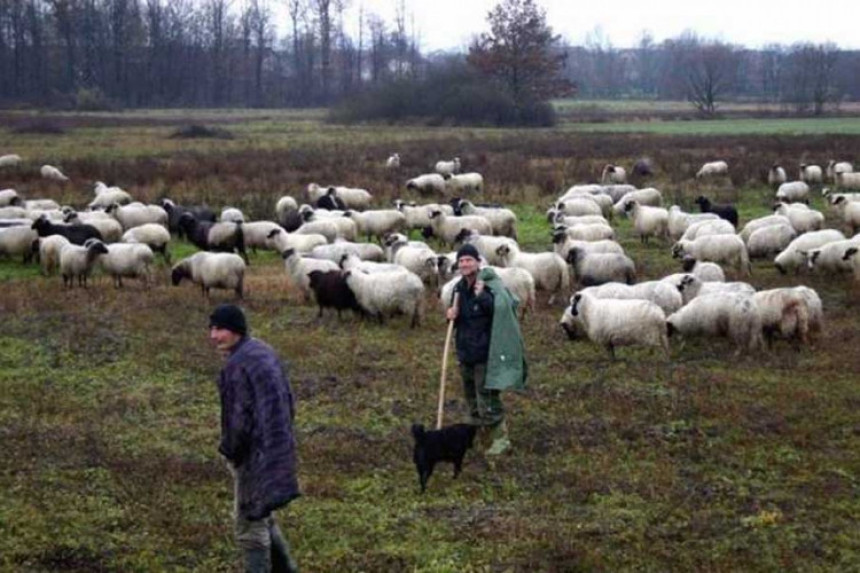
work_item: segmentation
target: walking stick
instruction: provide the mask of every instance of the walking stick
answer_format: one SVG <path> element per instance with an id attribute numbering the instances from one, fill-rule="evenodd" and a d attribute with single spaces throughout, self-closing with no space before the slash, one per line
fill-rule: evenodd
<path id="1" fill-rule="evenodd" d="M 437 413 L 437 417 L 436 430 L 441 429 L 442 425 L 443 417 L 446 377 L 448 353 L 455 320 L 449 320 L 443 353 L 441 372 L 440 385 Z M 452 305 L 452 308 L 457 308 L 459 293 L 455 293 Z"/>

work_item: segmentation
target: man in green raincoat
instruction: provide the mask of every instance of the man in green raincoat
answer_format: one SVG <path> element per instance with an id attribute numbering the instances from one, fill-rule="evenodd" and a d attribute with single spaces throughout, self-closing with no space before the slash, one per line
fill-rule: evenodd
<path id="1" fill-rule="evenodd" d="M 523 339 L 516 316 L 517 300 L 507 289 L 493 270 L 479 267 L 480 256 L 474 245 L 466 244 L 457 252 L 457 262 L 462 278 L 456 285 L 454 291 L 457 301 L 446 312 L 447 320 L 453 320 L 456 328 L 456 347 L 466 402 L 469 408 L 472 424 L 488 428 L 492 439 L 492 443 L 486 454 L 491 455 L 503 454 L 510 446 L 504 409 L 500 395 L 501 391 L 511 389 L 524 389 L 527 376 Z"/>

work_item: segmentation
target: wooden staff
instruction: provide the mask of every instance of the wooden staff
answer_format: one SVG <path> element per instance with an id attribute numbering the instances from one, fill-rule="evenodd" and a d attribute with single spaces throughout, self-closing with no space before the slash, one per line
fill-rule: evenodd
<path id="1" fill-rule="evenodd" d="M 445 392 L 446 378 L 447 362 L 449 350 L 455 320 L 449 320 L 443 353 L 441 372 L 439 396 L 438 402 L 436 430 L 441 429 L 443 420 Z M 459 293 L 455 293 L 452 305 L 452 308 L 458 308 L 458 301 Z"/>

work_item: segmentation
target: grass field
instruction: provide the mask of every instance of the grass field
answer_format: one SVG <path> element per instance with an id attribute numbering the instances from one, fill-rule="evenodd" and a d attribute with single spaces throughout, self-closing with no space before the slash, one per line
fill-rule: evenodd
<path id="1" fill-rule="evenodd" d="M 411 458 L 410 424 L 434 422 L 445 323 L 432 293 L 421 329 L 410 330 L 404 318 L 383 325 L 332 316 L 322 318 L 291 289 L 276 253 L 252 255 L 245 305 L 254 334 L 269 342 L 289 361 L 298 407 L 296 424 L 303 496 L 278 516 L 304 571 L 530 572 L 535 571 L 855 571 L 860 569 L 860 354 L 859 286 L 850 277 L 780 276 L 767 261 L 756 261 L 750 282 L 760 289 L 802 283 L 817 289 L 825 304 L 826 327 L 813 349 L 778 342 L 772 350 L 734 359 L 732 346 L 722 340 L 673 341 L 671 360 L 645 349 L 619 348 L 617 361 L 587 341 L 568 342 L 557 325 L 563 306 L 547 306 L 545 297 L 523 323 L 531 375 L 527 392 L 505 396 L 514 447 L 511 454 L 492 462 L 473 450 L 456 482 L 442 466 L 421 496 Z M 90 289 L 63 290 L 60 277 L 46 277 L 16 261 L 0 261 L 0 433 L 7 459 L 0 477 L 0 571 L 239 571 L 230 525 L 231 478 L 216 454 L 220 413 L 214 381 L 221 363 L 207 341 L 207 317 L 214 304 L 232 298 L 219 292 L 208 302 L 188 283 L 174 288 L 163 265 L 149 291 L 133 283 L 118 291 L 102 276 Z M 825 163 L 831 156 L 860 163 L 860 137 L 829 134 L 826 122 L 804 137 L 761 129 L 710 134 L 582 133 L 568 129 L 529 131 L 329 126 L 312 113 L 248 112 L 152 113 L 70 117 L 65 134 L 51 136 L 0 131 L 0 154 L 17 152 L 27 159 L 25 166 L 0 173 L 0 187 L 81 206 L 90 198 L 93 180 L 117 183 L 146 202 L 166 194 L 180 201 L 239 206 L 253 219 L 271 217 L 278 195 L 300 196 L 308 182 L 352 184 L 372 190 L 380 206 L 401 193 L 403 179 L 427 170 L 436 159 L 459 155 L 467 169 L 484 173 L 488 189 L 480 199 L 509 203 L 519 216 L 521 244 L 532 251 L 551 247 L 544 209 L 567 185 L 594 180 L 609 160 L 629 167 L 635 157 L 649 155 L 657 168 L 651 183 L 689 211 L 698 193 L 739 204 L 742 222 L 768 212 L 772 193 L 761 183 L 763 172 L 773 161 Z M 626 220 L 614 224 L 643 281 L 679 270 L 664 241 L 641 246 Z M 232 140 L 170 140 L 172 129 L 195 121 L 226 127 L 237 136 Z M 702 186 L 691 177 L 703 160 L 727 159 L 732 177 Z M 464 417 L 456 369 L 449 367 L 446 421 Z M 67 185 L 43 182 L 34 171 L 45 162 L 59 163 L 73 180 Z M 392 150 L 405 159 L 402 173 L 387 174 L 381 164 Z M 173 245 L 174 258 L 195 251 L 187 243 Z"/>

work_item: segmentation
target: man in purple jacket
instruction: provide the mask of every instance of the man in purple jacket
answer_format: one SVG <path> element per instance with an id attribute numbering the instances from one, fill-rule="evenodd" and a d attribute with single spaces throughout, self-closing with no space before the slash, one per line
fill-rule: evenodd
<path id="1" fill-rule="evenodd" d="M 219 451 L 226 459 L 234 478 L 235 490 L 235 525 L 237 541 L 244 554 L 246 572 L 297 572 L 295 561 L 290 557 L 288 545 L 271 513 L 300 495 L 297 479 L 296 447 L 292 430 L 294 404 L 287 373 L 275 351 L 262 341 L 248 336 L 245 315 L 239 307 L 228 303 L 217 307 L 210 317 L 210 339 L 226 360 L 218 381 L 221 406 L 221 438 Z"/>

